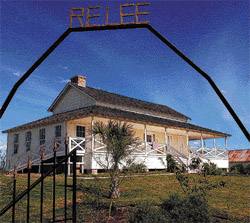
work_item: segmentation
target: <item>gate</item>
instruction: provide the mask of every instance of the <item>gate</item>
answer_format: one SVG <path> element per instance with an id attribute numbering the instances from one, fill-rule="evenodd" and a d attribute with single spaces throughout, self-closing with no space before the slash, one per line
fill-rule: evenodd
<path id="1" fill-rule="evenodd" d="M 11 211 L 11 218 L 8 222 L 16 223 L 16 211 L 17 213 L 16 204 L 26 198 L 26 219 L 23 219 L 23 222 L 30 222 L 30 211 L 31 207 L 30 202 L 30 192 L 36 187 L 40 186 L 40 202 L 39 219 L 35 222 L 44 222 L 44 215 L 43 211 L 44 207 L 44 193 L 45 189 L 44 183 L 44 179 L 52 174 L 52 217 L 49 222 L 76 222 L 76 186 L 77 182 L 76 173 L 76 164 L 77 160 L 76 157 L 77 147 L 68 152 L 68 145 L 66 140 L 65 142 L 65 156 L 59 161 L 57 161 L 57 147 L 56 142 L 53 149 L 53 158 L 52 166 L 49 170 L 45 170 L 45 165 L 44 154 L 45 153 L 41 152 L 40 157 L 40 176 L 35 182 L 31 184 L 31 175 L 32 161 L 28 158 L 27 167 L 27 189 L 17 194 L 16 188 L 17 182 L 16 176 L 17 172 L 15 167 L 13 173 L 13 184 L 12 199 L 4 208 L 0 210 L 0 222 L 2 222 L 1 219 L 7 213 Z M 64 184 L 63 183 L 64 191 L 64 211 L 63 216 L 57 219 L 56 216 L 56 171 L 63 166 Z M 68 203 L 67 199 L 68 195 L 68 188 L 72 188 L 72 193 L 71 216 L 68 215 Z M 68 161 L 71 157 L 72 169 L 72 185 L 68 185 Z"/>

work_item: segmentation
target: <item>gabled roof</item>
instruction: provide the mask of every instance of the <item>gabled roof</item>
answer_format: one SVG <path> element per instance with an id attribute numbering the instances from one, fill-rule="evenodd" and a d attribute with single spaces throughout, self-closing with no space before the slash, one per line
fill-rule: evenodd
<path id="1" fill-rule="evenodd" d="M 10 129 L 3 131 L 3 133 L 22 130 L 55 123 L 70 120 L 91 116 L 97 116 L 104 117 L 112 119 L 123 119 L 123 120 L 155 124 L 159 125 L 163 127 L 171 127 L 180 129 L 191 130 L 206 133 L 213 134 L 219 137 L 231 136 L 229 134 L 213 130 L 199 126 L 184 122 L 176 121 L 160 118 L 153 116 L 140 114 L 138 113 L 121 110 L 102 106 L 98 106 L 94 105 L 96 106 L 91 106 L 62 113 L 57 114 L 35 121 Z"/>
<path id="2" fill-rule="evenodd" d="M 70 85 L 74 87 L 82 92 L 86 94 L 98 102 L 106 104 L 111 104 L 115 106 L 120 106 L 150 111 L 153 112 L 162 113 L 170 116 L 174 118 L 188 119 L 192 120 L 191 119 L 183 114 L 178 112 L 171 108 L 165 105 L 158 104 L 145 101 L 125 96 L 113 93 L 98 89 L 93 88 L 88 86 L 84 87 L 78 86 L 79 85 L 70 82 L 58 96 L 52 104 L 49 109 L 49 111 L 52 111 L 54 107 L 59 100 L 61 95 L 63 95 L 65 91 L 68 87 Z"/>

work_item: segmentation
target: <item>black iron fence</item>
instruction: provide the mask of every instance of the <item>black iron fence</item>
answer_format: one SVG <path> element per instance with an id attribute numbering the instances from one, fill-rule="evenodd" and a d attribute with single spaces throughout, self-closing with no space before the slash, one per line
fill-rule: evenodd
<path id="1" fill-rule="evenodd" d="M 30 211 L 31 207 L 30 202 L 30 192 L 36 187 L 40 186 L 40 205 L 39 216 L 36 222 L 44 222 L 44 212 L 43 214 L 44 206 L 44 193 L 45 189 L 44 184 L 44 179 L 47 177 L 52 175 L 52 217 L 51 222 L 76 222 L 76 186 L 77 182 L 76 175 L 76 167 L 77 158 L 76 160 L 77 153 L 76 155 L 77 147 L 68 153 L 68 145 L 65 141 L 65 155 L 61 160 L 57 161 L 57 147 L 55 143 L 53 154 L 53 163 L 50 169 L 45 170 L 45 165 L 44 154 L 45 153 L 41 152 L 40 157 L 41 160 L 40 165 L 40 176 L 35 182 L 31 184 L 31 180 L 32 160 L 28 158 L 27 167 L 27 188 L 23 191 L 17 194 L 17 172 L 15 167 L 13 171 L 12 196 L 12 200 L 5 206 L 0 211 L 0 219 L 12 208 L 11 217 L 8 222 L 16 223 L 16 217 L 17 211 L 16 207 L 17 203 L 26 198 L 27 199 L 26 204 L 26 223 L 30 222 Z M 56 216 L 56 171 L 63 166 L 64 178 L 64 195 L 64 214 L 57 219 Z M 68 161 L 71 157 L 72 165 L 72 183 L 70 186 L 68 183 Z M 67 208 L 69 208 L 67 199 L 68 195 L 68 188 L 72 188 L 71 216 L 69 216 Z M 25 220 L 21 221 L 25 223 Z"/>

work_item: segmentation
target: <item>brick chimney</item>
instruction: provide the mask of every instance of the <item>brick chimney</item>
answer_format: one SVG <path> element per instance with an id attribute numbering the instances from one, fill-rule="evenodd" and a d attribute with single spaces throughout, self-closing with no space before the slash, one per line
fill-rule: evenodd
<path id="1" fill-rule="evenodd" d="M 71 83 L 77 84 L 77 85 L 82 87 L 86 87 L 86 77 L 81 75 L 77 75 L 71 78 Z"/>

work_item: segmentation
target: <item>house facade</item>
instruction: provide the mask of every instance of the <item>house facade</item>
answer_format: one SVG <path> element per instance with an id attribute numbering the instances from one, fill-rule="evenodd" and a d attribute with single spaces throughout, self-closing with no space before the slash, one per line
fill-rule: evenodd
<path id="1" fill-rule="evenodd" d="M 190 118 L 182 114 L 167 106 L 148 102 L 89 87 L 86 84 L 86 78 L 82 76 L 75 76 L 71 80 L 60 93 L 49 108 L 48 110 L 52 115 L 29 123 L 3 131 L 8 134 L 7 141 L 7 167 L 10 171 L 14 167 L 20 170 L 26 169 L 28 157 L 32 160 L 33 166 L 37 166 L 39 172 L 40 158 L 41 153 L 45 154 L 43 159 L 48 160 L 48 166 L 53 155 L 53 149 L 56 148 L 57 156 L 62 157 L 65 155 L 65 146 L 67 146 L 67 152 L 77 147 L 77 162 L 78 166 L 82 172 L 86 171 L 95 173 L 103 168 L 100 162 L 105 156 L 105 146 L 98 137 L 92 134 L 92 129 L 95 122 L 100 121 L 106 123 L 110 120 L 115 120 L 128 123 L 132 126 L 136 137 L 140 140 L 140 144 L 133 148 L 134 149 L 133 156 L 136 162 L 144 163 L 148 169 L 162 169 L 166 168 L 166 154 L 171 153 L 177 162 L 187 165 L 193 154 L 188 143 L 193 140 L 200 140 L 200 150 L 199 154 L 203 154 L 205 150 L 204 140 L 214 138 L 228 138 L 229 134 L 198 126 L 190 123 Z M 70 171 L 71 163 L 69 159 L 68 166 Z"/>

